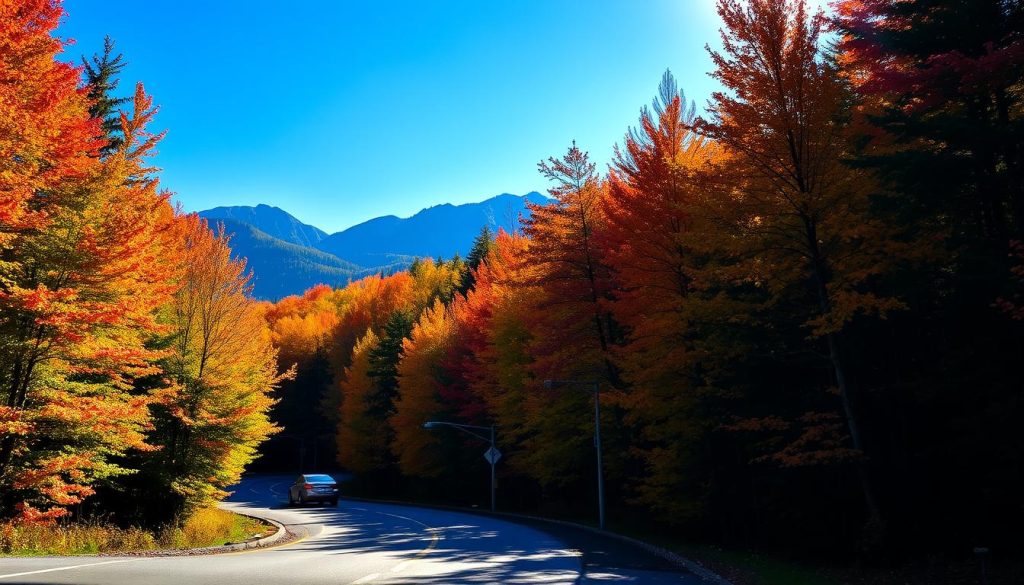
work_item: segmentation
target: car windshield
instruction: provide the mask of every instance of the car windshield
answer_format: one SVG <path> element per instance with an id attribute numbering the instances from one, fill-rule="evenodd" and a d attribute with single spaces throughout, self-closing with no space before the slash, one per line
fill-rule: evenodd
<path id="1" fill-rule="evenodd" d="M 321 475 L 306 475 L 306 481 L 311 482 L 328 482 L 333 483 L 334 479 L 330 476 L 321 474 Z"/>

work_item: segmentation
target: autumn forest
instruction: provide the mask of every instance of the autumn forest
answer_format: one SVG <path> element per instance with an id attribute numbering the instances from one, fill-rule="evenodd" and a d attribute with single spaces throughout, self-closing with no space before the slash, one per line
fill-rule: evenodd
<path id="1" fill-rule="evenodd" d="M 596 499 L 592 385 L 599 387 L 608 525 L 729 547 L 778 550 L 820 558 L 881 562 L 926 554 L 967 555 L 977 546 L 1020 550 L 1024 484 L 1020 364 L 1024 344 L 1024 5 L 1004 0 L 838 0 L 827 16 L 796 0 L 718 0 L 722 47 L 711 51 L 720 92 L 698 105 L 683 93 L 688 81 L 666 73 L 608 161 L 596 161 L 576 142 L 537 166 L 555 203 L 535 206 L 515 233 L 483 229 L 466 257 L 417 259 L 407 271 L 362 278 L 343 288 L 320 286 L 274 303 L 253 300 L 245 260 L 233 257 L 225 230 L 174 207 L 148 160 L 162 135 L 150 122 L 157 108 L 141 83 L 131 93 L 117 84 L 122 58 L 114 48 L 74 64 L 54 31 L 63 13 L 58 0 L 0 0 L 0 528 L 104 515 L 126 525 L 155 525 L 182 518 L 222 498 L 245 469 L 296 472 L 299 441 L 305 464 L 351 472 L 348 494 L 487 507 L 489 478 L 480 440 L 423 423 L 445 421 L 496 428 L 499 508 L 591 522 Z M 580 382 L 548 390 L 542 382 L 552 379 Z"/>

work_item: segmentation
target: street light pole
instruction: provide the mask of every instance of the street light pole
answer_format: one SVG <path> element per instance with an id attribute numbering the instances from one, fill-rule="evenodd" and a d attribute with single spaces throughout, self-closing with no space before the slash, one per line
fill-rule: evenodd
<path id="1" fill-rule="evenodd" d="M 576 380 L 545 380 L 543 384 L 546 389 L 554 389 L 560 386 L 571 385 L 593 385 L 595 426 L 594 431 L 594 443 L 596 452 L 599 524 L 600 529 L 605 529 L 605 508 L 604 489 L 602 448 L 600 430 L 601 425 L 600 404 L 600 384 L 596 381 L 592 382 Z"/>
<path id="2" fill-rule="evenodd" d="M 443 421 L 429 421 L 423 424 L 424 429 L 432 429 L 438 426 L 449 426 L 471 435 L 479 439 L 489 442 L 490 448 L 485 456 L 490 464 L 491 469 L 490 480 L 490 488 L 491 512 L 496 511 L 496 464 L 501 455 L 496 448 L 495 435 L 495 429 L 494 425 L 487 427 L 472 425 L 468 425 Z M 478 430 L 489 434 L 489 436 L 477 433 Z"/>
<path id="3" fill-rule="evenodd" d="M 599 383 L 595 382 L 594 387 L 595 425 L 595 445 L 597 460 L 597 476 L 598 492 L 599 514 L 599 527 L 603 530 L 605 527 L 605 512 L 604 489 L 603 472 L 602 449 L 600 429 L 600 388 Z"/>

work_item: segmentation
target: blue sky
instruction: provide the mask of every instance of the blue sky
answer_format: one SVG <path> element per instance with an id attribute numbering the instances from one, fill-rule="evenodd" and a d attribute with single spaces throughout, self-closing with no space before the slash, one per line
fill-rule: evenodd
<path id="1" fill-rule="evenodd" d="M 188 211 L 223 205 L 276 204 L 306 222 L 332 232 L 380 215 L 406 216 L 433 204 L 478 201 L 502 192 L 523 193 L 547 188 L 535 168 L 539 159 L 563 153 L 573 138 L 604 168 L 613 148 L 655 93 L 662 72 L 670 67 L 689 97 L 702 107 L 714 86 L 704 44 L 717 42 L 718 21 L 711 0 L 523 0 L 351 2 L 347 0 L 276 1 L 64 0 L 68 14 L 58 34 L 76 39 L 66 58 L 99 50 L 104 34 L 111 34 L 130 63 L 123 76 L 123 91 L 142 81 L 162 108 L 156 124 L 169 131 L 156 160 L 165 185 Z"/>

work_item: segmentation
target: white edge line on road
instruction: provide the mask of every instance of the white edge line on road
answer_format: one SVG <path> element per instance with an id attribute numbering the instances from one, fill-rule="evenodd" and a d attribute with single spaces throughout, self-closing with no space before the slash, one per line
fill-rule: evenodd
<path id="1" fill-rule="evenodd" d="M 353 582 L 353 585 L 357 585 L 362 583 L 366 583 L 374 580 L 379 577 L 379 573 L 373 573 L 357 580 Z"/>
<path id="2" fill-rule="evenodd" d="M 105 565 L 135 561 L 141 559 L 124 559 L 120 560 L 114 560 L 101 562 L 45 569 L 0 575 L 0 579 L 30 575 L 53 572 L 60 571 L 70 570 L 95 566 Z"/>

